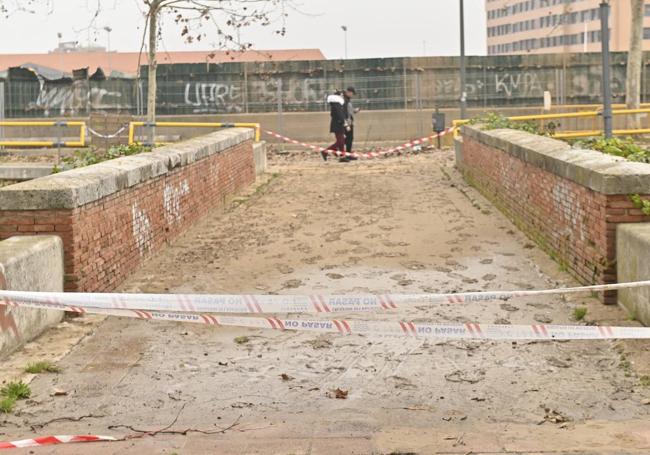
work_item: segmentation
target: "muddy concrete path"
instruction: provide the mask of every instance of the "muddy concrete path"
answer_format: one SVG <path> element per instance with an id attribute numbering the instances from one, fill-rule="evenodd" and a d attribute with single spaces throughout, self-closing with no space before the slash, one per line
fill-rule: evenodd
<path id="1" fill-rule="evenodd" d="M 476 342 L 379 339 L 209 327 L 111 318 L 96 324 L 92 334 L 81 340 L 59 363 L 62 373 L 38 376 L 32 381 L 33 399 L 22 403 L 17 414 L 3 418 L 1 439 L 47 434 L 106 434 L 131 438 L 123 442 L 34 450 L 38 453 L 194 454 L 199 453 L 249 454 L 528 453 L 650 453 L 650 392 L 634 359 L 648 358 L 646 345 L 603 341 L 555 342 Z M 404 293 L 547 288 L 575 283 L 485 200 L 463 183 L 454 168 L 451 151 L 420 156 L 344 164 L 314 160 L 274 162 L 271 176 L 224 212 L 214 213 L 149 262 L 122 287 L 122 291 L 221 293 Z M 366 315 L 375 320 L 405 318 L 429 322 L 536 323 L 571 323 L 575 307 L 589 308 L 584 323 L 632 324 L 618 308 L 602 306 L 588 295 L 568 298 L 552 297 L 466 305 L 443 305 L 392 314 Z M 52 396 L 56 389 L 66 395 Z"/>

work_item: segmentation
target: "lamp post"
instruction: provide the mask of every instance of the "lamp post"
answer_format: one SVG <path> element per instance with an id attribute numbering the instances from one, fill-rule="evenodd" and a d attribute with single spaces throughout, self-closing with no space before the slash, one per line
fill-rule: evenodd
<path id="1" fill-rule="evenodd" d="M 344 34 L 344 41 L 345 59 L 348 59 L 348 35 L 347 37 L 348 28 L 346 25 L 342 25 L 341 28 L 343 30 Z"/>
<path id="2" fill-rule="evenodd" d="M 604 134 L 606 138 L 612 138 L 612 104 L 611 93 L 610 70 L 609 34 L 609 16 L 610 6 L 608 1 L 603 0 L 600 4 L 601 32 L 602 76 L 603 115 L 604 129 Z"/>
<path id="3" fill-rule="evenodd" d="M 107 55 L 108 53 L 109 77 L 112 72 L 111 54 L 109 53 L 111 52 L 110 35 L 112 31 L 112 27 L 106 26 L 102 29 L 107 32 Z"/>
<path id="4" fill-rule="evenodd" d="M 467 119 L 467 109 L 466 76 L 465 48 L 464 17 L 464 0 L 460 0 L 460 101 L 460 119 Z"/>

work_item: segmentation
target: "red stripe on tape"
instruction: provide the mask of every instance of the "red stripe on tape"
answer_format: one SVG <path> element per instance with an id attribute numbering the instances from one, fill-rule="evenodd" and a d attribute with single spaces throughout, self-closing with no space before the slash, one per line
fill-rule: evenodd
<path id="1" fill-rule="evenodd" d="M 314 296 L 310 295 L 309 298 L 312 303 L 314 306 L 317 312 L 322 312 L 325 310 L 322 310 L 317 300 L 316 296 Z"/>
<path id="2" fill-rule="evenodd" d="M 14 441 L 0 441 L 0 449 L 26 448 L 69 443 L 80 443 L 106 441 L 116 441 L 116 439 L 109 436 L 87 435 L 60 436 L 52 436 L 38 437 L 33 439 L 29 439 Z"/>
<path id="3" fill-rule="evenodd" d="M 262 309 L 259 304 L 255 297 L 253 295 L 249 295 L 249 297 L 254 307 L 258 313 L 263 313 Z"/>
<path id="4" fill-rule="evenodd" d="M 332 312 L 331 308 L 329 307 L 325 301 L 325 298 L 321 295 L 319 295 L 317 296 L 321 304 L 321 305 L 325 312 Z"/>

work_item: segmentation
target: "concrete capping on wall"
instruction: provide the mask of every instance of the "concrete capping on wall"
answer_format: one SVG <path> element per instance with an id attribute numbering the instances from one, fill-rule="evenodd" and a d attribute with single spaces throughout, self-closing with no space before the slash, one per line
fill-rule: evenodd
<path id="1" fill-rule="evenodd" d="M 254 139 L 254 130 L 245 128 L 230 128 L 175 144 L 160 147 L 151 152 L 117 159 L 5 187 L 0 189 L 0 210 L 35 210 L 74 209 L 106 197 L 125 189 L 132 187 L 168 173 L 175 169 L 195 162 L 233 147 L 245 141 Z"/>
<path id="2" fill-rule="evenodd" d="M 0 288 L 12 290 L 47 291 L 61 292 L 63 288 L 64 278 L 63 243 L 58 236 L 33 236 L 23 237 L 17 236 L 0 242 Z M 64 312 L 16 307 L 0 306 L 0 359 L 40 334 L 49 327 L 59 322 L 62 318 Z"/>
<path id="3" fill-rule="evenodd" d="M 4 163 L 0 165 L 0 180 L 22 181 L 26 180 L 30 180 L 46 176 L 52 174 L 54 165 L 50 164 L 24 163 Z"/>
<path id="4" fill-rule="evenodd" d="M 574 149 L 562 141 L 521 131 L 508 129 L 482 130 L 478 127 L 462 126 L 463 135 L 505 152 L 525 162 L 602 194 L 613 195 L 646 194 L 650 193 L 650 164 L 633 162 L 592 150 Z"/>
<path id="5" fill-rule="evenodd" d="M 650 223 L 637 223 L 633 224 L 620 224 L 617 229 L 617 269 L 619 282 L 629 282 L 650 280 L 650 236 Z M 625 289 L 618 292 L 618 301 L 630 314 L 635 319 L 647 326 L 650 325 L 650 287 Z"/>

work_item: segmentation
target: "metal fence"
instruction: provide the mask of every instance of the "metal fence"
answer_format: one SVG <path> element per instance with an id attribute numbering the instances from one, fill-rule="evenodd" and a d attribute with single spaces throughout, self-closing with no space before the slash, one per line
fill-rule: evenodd
<path id="1" fill-rule="evenodd" d="M 251 73 L 232 71 L 162 75 L 158 82 L 157 100 L 158 114 L 164 115 L 323 111 L 327 109 L 325 97 L 333 91 L 351 85 L 358 90 L 357 106 L 367 110 L 444 108 L 457 106 L 460 93 L 458 70 L 453 67 L 418 68 L 414 65 L 408 69 L 404 67 L 345 71 L 316 71 L 317 76 L 290 70 L 271 73 Z M 560 67 L 553 65 L 524 68 L 520 65 L 494 66 L 483 64 L 469 68 L 467 78 L 468 105 L 472 107 L 537 106 L 542 104 L 544 90 L 551 92 L 555 104 L 590 104 L 599 102 L 601 90 L 600 67 L 586 64 Z M 12 118 L 33 117 L 86 117 L 95 112 L 143 115 L 146 109 L 147 82 L 143 80 L 125 79 L 66 81 L 28 80 L 9 80 L 4 83 L 5 115 Z M 615 102 L 622 102 L 624 98 L 625 66 L 619 64 L 612 67 L 612 90 Z M 648 73 L 644 67 L 643 86 L 643 102 L 648 100 Z"/>

